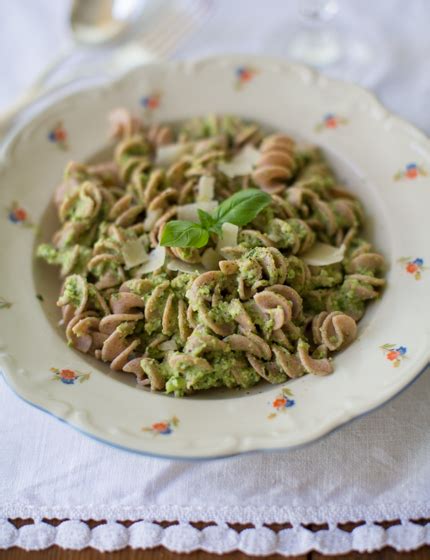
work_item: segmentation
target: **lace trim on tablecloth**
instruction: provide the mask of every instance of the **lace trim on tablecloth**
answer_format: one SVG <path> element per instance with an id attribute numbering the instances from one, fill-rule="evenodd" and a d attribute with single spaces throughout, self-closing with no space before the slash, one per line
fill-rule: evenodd
<path id="1" fill-rule="evenodd" d="M 399 551 L 413 550 L 430 543 L 430 523 L 402 520 L 388 527 L 372 522 L 365 522 L 349 531 L 337 525 L 329 525 L 318 530 L 312 530 L 300 524 L 278 530 L 262 525 L 256 525 L 241 529 L 222 522 L 213 523 L 200 528 L 189 522 L 177 522 L 166 526 L 153 521 L 141 520 L 133 522 L 118 522 L 114 521 L 100 522 L 91 527 L 84 521 L 71 519 L 61 521 L 37 520 L 21 525 L 6 518 L 0 518 L 0 550 L 16 546 L 28 550 L 40 550 L 55 545 L 65 549 L 79 550 L 89 547 L 102 551 L 114 551 L 129 547 L 136 549 L 148 549 L 162 546 L 171 551 L 184 553 L 200 550 L 212 553 L 222 554 L 237 550 L 250 555 L 262 556 L 276 553 L 289 556 L 305 554 L 313 550 L 327 554 L 344 554 L 352 551 L 371 552 L 389 546 Z"/>

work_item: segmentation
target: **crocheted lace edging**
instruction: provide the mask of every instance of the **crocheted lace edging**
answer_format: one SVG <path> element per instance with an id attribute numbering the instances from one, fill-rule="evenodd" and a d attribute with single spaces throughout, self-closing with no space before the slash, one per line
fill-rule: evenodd
<path id="1" fill-rule="evenodd" d="M 300 525 L 278 531 L 262 525 L 244 529 L 238 532 L 226 523 L 215 524 L 199 529 L 189 523 L 185 522 L 164 527 L 157 523 L 149 521 L 137 521 L 127 526 L 119 522 L 110 521 L 91 528 L 85 522 L 78 520 L 65 520 L 55 526 L 45 521 L 36 521 L 18 528 L 9 519 L 0 519 L 0 550 L 16 546 L 28 550 L 40 550 L 56 545 L 65 549 L 79 550 L 89 547 L 102 551 L 114 551 L 129 547 L 137 549 L 147 549 L 162 546 L 171 551 L 184 553 L 199 550 L 220 554 L 237 550 L 247 554 L 256 555 L 282 554 L 287 555 L 301 555 L 313 550 L 323 553 L 336 554 L 348 553 L 352 551 L 367 552 L 379 550 L 389 545 L 399 551 L 411 550 L 430 544 L 430 524 L 423 525 L 407 520 L 386 528 L 374 523 L 365 523 L 347 531 L 335 525 L 316 531 L 312 531 Z"/>

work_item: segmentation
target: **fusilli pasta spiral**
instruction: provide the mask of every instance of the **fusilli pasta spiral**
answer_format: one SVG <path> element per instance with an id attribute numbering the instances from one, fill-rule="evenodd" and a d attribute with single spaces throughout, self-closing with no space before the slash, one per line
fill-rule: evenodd
<path id="1" fill-rule="evenodd" d="M 274 194 L 282 193 L 286 188 L 287 183 L 294 174 L 297 168 L 297 162 L 295 157 L 294 142 L 291 138 L 281 134 L 275 134 L 265 138 L 260 146 L 261 156 L 252 175 L 253 180 L 262 190 Z"/>
<path id="2" fill-rule="evenodd" d="M 70 163 L 54 198 L 61 227 L 50 242 L 39 246 L 38 255 L 49 263 L 60 266 L 63 284 L 58 301 L 68 344 L 109 364 L 112 369 L 135 375 L 138 383 L 179 396 L 219 386 L 248 388 L 262 379 L 276 384 L 305 374 L 326 375 L 333 371 L 331 354 L 348 346 L 357 336 L 357 322 L 364 315 L 366 304 L 379 296 L 384 284 L 384 258 L 359 236 L 364 219 L 363 210 L 354 195 L 340 185 L 318 149 L 311 147 L 298 147 L 292 139 L 282 134 L 268 134 L 259 126 L 230 116 L 193 119 L 181 125 L 157 124 L 148 127 L 124 109 L 115 109 L 110 118 L 113 137 L 117 141 L 112 160 L 95 165 Z M 191 245 L 160 247 L 160 240 L 167 223 L 181 218 L 196 223 L 200 210 L 209 213 L 233 194 L 249 188 L 258 188 L 270 194 L 271 203 L 247 224 L 237 228 L 227 244 L 221 232 L 211 229 L 204 247 Z M 306 257 L 321 242 L 343 251 L 340 259 L 320 265 Z M 256 157 L 248 164 L 245 153 Z"/>

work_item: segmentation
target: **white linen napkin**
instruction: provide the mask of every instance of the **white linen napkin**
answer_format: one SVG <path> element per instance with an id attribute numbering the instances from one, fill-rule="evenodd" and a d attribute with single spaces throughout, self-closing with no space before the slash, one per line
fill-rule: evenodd
<path id="1" fill-rule="evenodd" d="M 379 548 L 387 544 L 399 549 L 412 549 L 430 542 L 430 527 L 411 524 L 408 519 L 430 518 L 430 377 L 428 369 L 413 386 L 383 408 L 349 425 L 316 443 L 295 451 L 259 453 L 211 461 L 175 461 L 150 458 L 112 448 L 87 437 L 23 402 L 1 380 L 0 385 L 0 520 L 0 548 L 19 545 L 28 548 L 43 548 L 54 543 L 67 547 L 82 548 L 89 545 L 104 550 L 113 550 L 128 545 L 156 546 L 162 544 L 174 550 L 187 551 L 199 548 L 224 552 L 237 548 L 251 554 L 303 553 L 313 548 L 332 553 Z M 112 524 L 101 526 L 91 532 L 82 524 L 67 522 L 55 529 L 43 523 L 14 530 L 5 518 L 30 518 L 37 520 L 44 518 L 109 520 Z M 367 523 L 348 534 L 337 527 L 337 523 L 363 520 Z M 257 528 L 237 533 L 227 529 L 226 522 L 251 523 Z M 329 530 L 313 533 L 301 527 L 301 523 L 329 523 Z M 293 528 L 276 533 L 262 525 L 263 523 L 292 523 Z M 372 522 L 401 519 L 402 524 L 385 531 Z M 188 521 L 214 521 L 216 526 L 199 532 Z M 164 530 L 150 521 L 177 521 L 181 523 Z M 127 529 L 115 520 L 145 520 Z"/>
<path id="2" fill-rule="evenodd" d="M 314 549 L 330 553 L 373 550 L 389 545 L 401 551 L 430 544 L 430 525 L 419 525 L 409 520 L 430 517 L 430 378 L 428 369 L 410 389 L 381 409 L 314 444 L 296 451 L 260 453 L 216 461 L 189 462 L 154 459 L 121 451 L 87 438 L 50 416 L 25 404 L 0 380 L 0 549 L 16 546 L 32 549 L 45 548 L 55 543 L 66 548 L 94 547 L 103 550 L 115 550 L 128 545 L 142 548 L 163 545 L 170 549 L 185 552 L 200 548 L 217 553 L 238 549 L 250 554 L 299 554 Z M 385 0 L 377 3 L 367 0 L 359 3 L 341 2 L 341 15 L 353 28 L 371 18 L 381 32 L 387 56 L 381 57 L 385 62 L 362 76 L 362 82 L 374 88 L 388 106 L 430 132 L 430 114 L 426 106 L 429 90 L 427 29 L 430 7 L 426 0 Z M 290 25 L 294 16 L 294 4 L 281 1 L 217 0 L 215 17 L 178 53 L 179 57 L 203 55 L 223 51 L 263 52 L 282 55 L 282 44 L 272 39 L 284 23 Z M 5 28 L 0 36 L 0 52 L 10 53 L 13 44 L 15 65 L 10 64 L 9 55 L 0 57 L 0 73 L 12 75 L 8 87 L 0 91 L 0 101 L 4 106 L 45 62 L 55 37 L 56 49 L 65 40 L 58 23 L 65 19 L 65 10 L 52 13 L 50 0 L 25 0 L 0 7 L 0 19 L 7 17 L 18 25 Z M 39 18 L 52 24 L 56 33 L 28 35 L 26 30 L 37 27 Z M 16 529 L 7 518 L 33 518 L 35 523 Z M 337 526 L 346 521 L 366 522 L 348 534 Z M 329 529 L 314 533 L 301 526 L 308 523 L 328 523 Z M 275 532 L 263 524 L 291 522 L 292 528 Z M 251 523 L 254 527 L 238 533 L 226 523 Z M 82 519 L 108 520 L 91 531 Z M 374 522 L 400 519 L 400 523 L 386 530 Z M 42 522 L 42 518 L 70 519 L 55 527 Z M 215 522 L 201 531 L 191 525 L 192 521 Z M 180 522 L 165 529 L 154 522 L 167 520 Z M 123 520 L 137 521 L 128 528 L 116 522 Z M 32 52 L 33 59 L 26 65 L 27 52 Z M 408 9 L 408 22 L 400 15 Z M 388 38 L 383 29 L 391 30 Z"/>

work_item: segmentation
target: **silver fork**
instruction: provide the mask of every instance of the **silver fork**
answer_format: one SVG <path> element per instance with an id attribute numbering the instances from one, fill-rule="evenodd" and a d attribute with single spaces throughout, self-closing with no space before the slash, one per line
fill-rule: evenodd
<path id="1" fill-rule="evenodd" d="M 177 2 L 170 2 L 158 16 L 149 31 L 142 34 L 142 37 L 134 37 L 129 41 L 111 51 L 110 64 L 105 60 L 100 64 L 98 70 L 110 75 L 124 72 L 133 67 L 156 60 L 162 60 L 171 56 L 181 42 L 194 31 L 196 27 L 209 17 L 213 8 L 213 0 L 192 0 L 189 4 L 189 9 L 178 9 Z M 0 138 L 5 136 L 20 113 L 31 106 L 36 102 L 50 94 L 86 76 L 86 74 L 94 75 L 94 65 L 86 64 L 81 72 L 73 74 L 54 86 L 42 89 L 30 90 L 16 103 L 0 116 Z"/>
<path id="2" fill-rule="evenodd" d="M 170 2 L 152 25 L 150 30 L 111 51 L 109 61 L 103 60 L 99 66 L 103 74 L 114 75 L 124 72 L 133 67 L 156 60 L 163 60 L 169 58 L 175 51 L 183 40 L 187 37 L 210 16 L 214 5 L 214 0 L 188 0 L 189 9 L 185 10 L 182 2 L 182 10 L 178 2 Z M 94 66 L 87 66 L 87 73 L 94 76 Z M 81 71 L 79 77 L 84 76 Z"/>
<path id="3" fill-rule="evenodd" d="M 197 26 L 210 15 L 213 7 L 213 0 L 194 0 L 194 9 L 187 14 L 185 11 L 171 10 L 159 22 L 142 40 L 147 49 L 160 59 L 168 58 L 177 48 L 180 43 L 185 37 L 190 35 Z"/>

